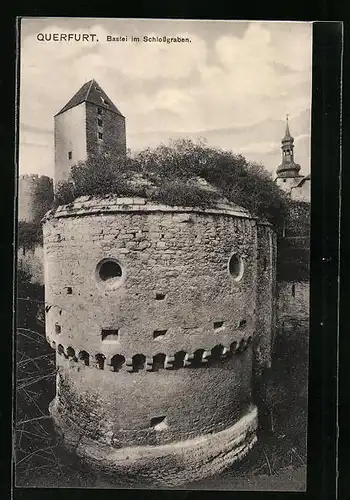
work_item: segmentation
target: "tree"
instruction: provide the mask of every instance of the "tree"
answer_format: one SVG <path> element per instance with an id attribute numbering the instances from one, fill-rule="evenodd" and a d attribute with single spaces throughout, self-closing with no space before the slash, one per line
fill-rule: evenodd
<path id="1" fill-rule="evenodd" d="M 42 245 L 43 239 L 42 230 L 42 226 L 40 220 L 32 222 L 24 221 L 19 221 L 17 226 L 18 234 L 18 246 L 26 250 L 31 249 L 38 245 Z"/>

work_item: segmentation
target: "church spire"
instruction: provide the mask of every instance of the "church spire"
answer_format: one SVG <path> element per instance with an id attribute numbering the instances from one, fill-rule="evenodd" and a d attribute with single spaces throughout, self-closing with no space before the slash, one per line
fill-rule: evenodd
<path id="1" fill-rule="evenodd" d="M 292 142 L 294 142 L 294 138 L 291 136 L 289 128 L 289 116 L 290 115 L 286 114 L 286 127 L 285 136 L 283 140 L 292 140 Z"/>
<path id="2" fill-rule="evenodd" d="M 300 166 L 294 162 L 294 139 L 290 133 L 289 124 L 289 117 L 287 113 L 286 118 L 286 125 L 285 134 L 281 142 L 282 156 L 282 162 L 277 169 L 277 178 L 288 178 L 299 177 Z"/>

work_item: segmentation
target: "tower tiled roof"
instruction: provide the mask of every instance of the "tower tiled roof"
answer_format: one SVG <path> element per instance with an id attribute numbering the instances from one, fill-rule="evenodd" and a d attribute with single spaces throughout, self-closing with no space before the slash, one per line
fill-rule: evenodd
<path id="1" fill-rule="evenodd" d="M 286 128 L 285 135 L 282 140 L 282 143 L 287 142 L 294 142 L 294 138 L 291 135 L 289 128 L 288 116 L 287 114 L 286 123 Z"/>
<path id="2" fill-rule="evenodd" d="M 124 117 L 122 114 L 110 99 L 104 91 L 94 79 L 92 79 L 84 84 L 72 98 L 68 102 L 55 116 L 56 116 L 84 102 L 88 102 L 96 105 L 104 109 L 108 109 L 121 116 Z"/>
<path id="3" fill-rule="evenodd" d="M 311 182 L 311 175 L 310 173 L 305 176 L 303 176 L 300 180 L 294 187 L 299 187 L 303 185 L 307 180 L 310 180 Z"/>

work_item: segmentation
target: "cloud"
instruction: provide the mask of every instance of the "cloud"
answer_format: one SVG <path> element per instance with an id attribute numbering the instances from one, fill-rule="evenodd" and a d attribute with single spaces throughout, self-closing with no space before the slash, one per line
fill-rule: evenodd
<path id="1" fill-rule="evenodd" d="M 270 34 L 269 29 L 258 23 L 251 23 L 243 37 L 225 35 L 218 38 L 213 49 L 216 63 L 208 64 L 206 59 L 198 58 L 196 66 L 201 77 L 194 82 L 189 80 L 187 87 L 180 89 L 173 84 L 166 91 L 177 96 L 177 101 L 185 104 L 182 117 L 182 121 L 188 124 L 189 130 L 217 126 L 246 126 L 260 122 L 264 119 L 275 119 L 287 114 L 296 115 L 310 107 L 311 85 L 311 29 L 308 36 L 301 37 L 304 42 L 297 64 L 295 60 L 296 50 L 291 50 L 283 37 L 283 33 Z M 147 109 L 147 113 L 160 109 L 163 105 L 162 95 L 165 89 L 158 89 L 151 98 L 145 94 L 139 94 L 134 97 L 137 102 L 148 101 L 148 105 L 139 107 L 138 113 L 142 114 L 142 109 Z M 148 118 L 152 122 L 152 115 Z"/>
<path id="2" fill-rule="evenodd" d="M 22 134 L 23 133 L 28 132 L 28 133 L 43 134 L 52 135 L 52 130 L 47 128 L 43 128 L 31 125 L 32 124 L 27 124 L 22 122 L 20 125 Z"/>
<path id="3" fill-rule="evenodd" d="M 246 145 L 239 147 L 239 150 L 241 154 L 261 154 L 274 153 L 276 149 L 276 144 L 275 140 L 270 142 L 259 142 L 247 143 Z"/>

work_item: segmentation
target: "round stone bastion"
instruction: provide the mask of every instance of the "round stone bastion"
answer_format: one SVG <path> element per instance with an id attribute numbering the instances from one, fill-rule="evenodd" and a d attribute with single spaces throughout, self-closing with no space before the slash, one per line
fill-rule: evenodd
<path id="1" fill-rule="evenodd" d="M 122 478 L 126 486 L 146 485 L 172 487 L 201 479 L 223 470 L 247 454 L 257 440 L 258 411 L 252 396 L 254 363 L 269 367 L 274 319 L 274 298 L 276 255 L 275 234 L 270 225 L 259 221 L 242 208 L 221 203 L 210 209 L 160 205 L 141 198 L 82 197 L 47 214 L 43 220 L 46 318 L 46 339 L 56 351 L 57 378 L 56 395 L 49 407 L 56 429 L 65 447 L 97 471 Z"/>

